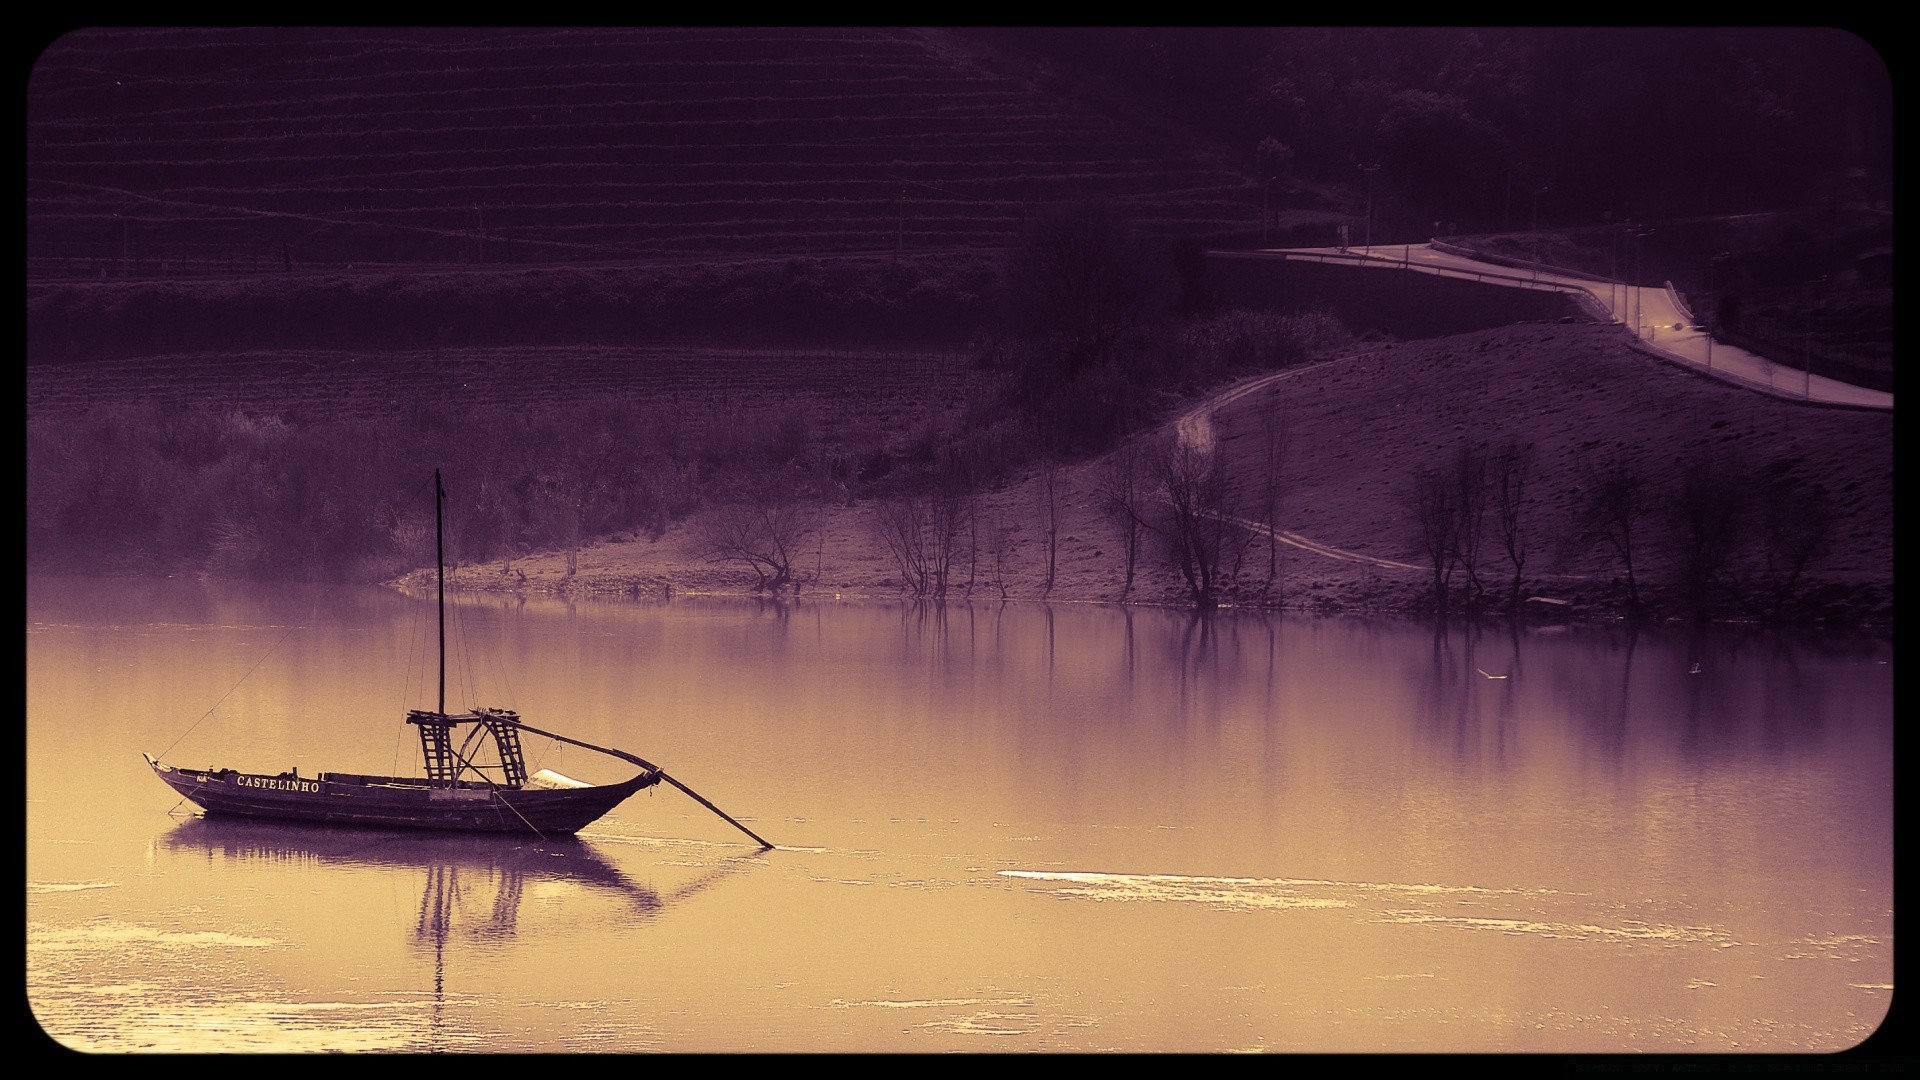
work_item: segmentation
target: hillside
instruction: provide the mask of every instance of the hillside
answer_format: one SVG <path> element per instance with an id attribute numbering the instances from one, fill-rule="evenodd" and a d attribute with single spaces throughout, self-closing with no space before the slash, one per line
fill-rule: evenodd
<path id="1" fill-rule="evenodd" d="M 707 561 L 695 542 L 703 521 L 768 489 L 825 504 L 805 588 L 890 597 L 904 588 L 871 526 L 886 499 L 984 483 L 967 524 L 970 595 L 1096 601 L 1121 599 L 1121 559 L 1093 499 L 1094 449 L 1133 425 L 1163 421 L 1227 379 L 1320 357 L 1216 418 L 1230 473 L 1244 496 L 1261 471 L 1240 457 L 1265 416 L 1285 416 L 1291 437 L 1284 526 L 1323 543 L 1419 563 L 1407 489 L 1465 445 L 1534 447 L 1527 584 L 1603 615 L 1621 606 L 1610 557 L 1574 520 L 1595 467 L 1626 463 L 1648 482 L 1641 584 L 1670 611 L 1670 495 L 1708 458 L 1722 489 L 1758 491 L 1784 478 L 1825 490 L 1834 545 L 1810 565 L 1818 617 L 1883 621 L 1891 612 L 1891 418 L 1807 410 L 1691 378 L 1651 360 L 1553 298 L 1465 282 L 1209 257 L 1204 249 L 1334 242 L 1336 222 L 1387 242 L 1443 234 L 1493 253 L 1672 283 L 1715 321 L 1790 360 L 1891 381 L 1891 205 L 1879 196 L 1871 77 L 1839 126 L 1809 120 L 1843 88 L 1822 77 L 1842 53 L 1812 50 L 1764 103 L 1731 89 L 1682 97 L 1720 138 L 1686 153 L 1767 183 L 1741 191 L 1742 205 L 1777 194 L 1796 214 L 1726 214 L 1725 189 L 1665 193 L 1666 181 L 1559 111 L 1643 74 L 1582 52 L 1583 33 L 1262 31 L 997 34 L 933 28 L 366 28 L 89 28 L 52 43 L 28 77 L 26 108 L 28 560 L 36 568 L 377 580 L 414 563 L 419 524 L 409 492 L 432 468 L 465 474 L 458 554 L 491 587 L 653 593 L 750 588 L 751 574 Z M 1224 601 L 1316 609 L 1405 610 L 1421 604 L 1426 581 L 1282 548 L 1275 580 L 1256 542 Z M 1662 36 L 1660 58 L 1701 50 L 1746 62 L 1794 54 L 1793 35 Z M 1041 477 L 1055 480 L 1065 525 L 1049 589 L 1038 534 Z M 1844 125 L 1851 149 L 1798 170 L 1752 167 L 1832 140 Z M 1127 599 L 1183 603 L 1175 578 L 1145 570 Z M 1760 575 L 1751 527 L 1731 573 Z M 1626 216 L 1636 220 L 1633 275 L 1619 260 Z"/>
<path id="2" fill-rule="evenodd" d="M 987 63 L 949 31 L 900 28 L 90 28 L 56 40 L 37 61 L 27 85 L 27 257 L 36 276 L 152 276 L 269 271 L 323 265 L 582 263 L 684 254 L 925 250 L 1004 245 L 1033 206 L 1096 198 L 1124 206 L 1142 227 L 1211 244 L 1258 233 L 1261 193 L 1245 176 L 1196 148 L 1196 140 L 1113 119 Z"/>
<path id="3" fill-rule="evenodd" d="M 1307 367 L 1223 409 L 1215 422 L 1230 472 L 1244 489 L 1254 475 L 1261 410 L 1277 408 L 1289 432 L 1282 528 L 1337 547 L 1424 566 L 1407 492 L 1420 469 L 1448 461 L 1462 444 L 1517 441 L 1534 449 L 1522 515 L 1528 546 L 1524 592 L 1574 601 L 1570 608 L 1540 606 L 1541 612 L 1585 618 L 1617 616 L 1623 608 L 1619 563 L 1605 545 L 1583 534 L 1575 514 L 1591 466 L 1625 459 L 1646 476 L 1647 513 L 1637 576 L 1652 608 L 1674 612 L 1676 540 L 1667 509 L 1688 464 L 1708 460 L 1757 478 L 1784 475 L 1824 487 L 1832 495 L 1831 546 L 1806 571 L 1817 592 L 1815 616 L 1841 623 L 1889 623 L 1892 616 L 1892 418 L 1885 414 L 1805 407 L 1697 377 L 1638 352 L 1613 328 L 1589 325 L 1525 324 L 1431 340 L 1373 345 Z M 971 564 L 962 555 L 954 589 L 977 600 L 1185 603 L 1179 579 L 1163 566 L 1143 563 L 1134 591 L 1123 594 L 1124 562 L 1115 534 L 1097 510 L 1098 459 L 1069 464 L 1060 471 L 1061 536 L 1054 587 L 1045 591 L 1041 477 L 1033 473 L 983 496 L 980 534 L 1004 533 L 1004 541 L 982 541 Z M 753 574 L 703 557 L 694 518 L 659 537 L 596 544 L 579 553 L 571 576 L 560 553 L 466 567 L 457 577 L 457 588 L 657 597 L 688 592 L 750 592 Z M 1281 545 L 1275 585 L 1264 589 L 1268 555 L 1257 543 L 1244 553 L 1236 602 L 1318 612 L 1409 612 L 1420 608 L 1429 586 L 1427 572 L 1375 569 Z M 873 530 L 873 503 L 832 507 L 800 562 L 804 595 L 887 598 L 904 596 L 902 577 Z M 1511 570 L 1490 540 L 1481 560 L 1488 580 L 1503 589 Z M 1748 558 L 1735 569 L 1750 580 L 1763 572 Z"/>

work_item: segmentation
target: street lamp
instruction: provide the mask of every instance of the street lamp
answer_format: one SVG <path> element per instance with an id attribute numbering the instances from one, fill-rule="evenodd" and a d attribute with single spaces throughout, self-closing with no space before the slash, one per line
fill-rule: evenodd
<path id="1" fill-rule="evenodd" d="M 1367 256 L 1371 255 L 1371 226 L 1373 217 L 1374 175 L 1381 167 L 1378 163 L 1357 166 L 1368 176 L 1368 194 L 1365 243 Z"/>
<path id="2" fill-rule="evenodd" d="M 1631 219 L 1625 219 L 1620 223 L 1621 235 L 1616 238 L 1617 255 L 1622 271 L 1620 278 L 1621 290 L 1622 321 L 1638 336 L 1638 315 L 1639 293 L 1637 285 L 1627 280 L 1628 275 L 1632 275 L 1637 279 L 1637 263 L 1640 233 L 1644 227 Z"/>
<path id="3" fill-rule="evenodd" d="M 1716 288 L 1717 268 L 1721 262 L 1731 258 L 1731 252 L 1721 252 L 1710 257 L 1709 270 L 1708 309 L 1704 321 L 1706 330 L 1707 346 L 1706 354 L 1708 371 L 1712 371 L 1712 353 L 1714 341 L 1714 332 L 1719 304 Z"/>
<path id="4" fill-rule="evenodd" d="M 1803 392 L 1806 399 L 1811 400 L 1811 332 L 1812 310 L 1810 302 L 1806 310 L 1803 344 L 1803 359 L 1804 369 Z M 1824 286 L 1828 279 L 1827 275 L 1820 275 L 1814 279 L 1815 292 L 1824 291 L 1820 286 Z"/>
<path id="5" fill-rule="evenodd" d="M 1612 212 L 1609 208 L 1603 215 L 1606 231 L 1610 238 L 1612 250 L 1609 280 L 1609 312 L 1615 310 L 1617 303 L 1616 287 L 1618 283 L 1618 228 L 1612 220 Z"/>
<path id="6" fill-rule="evenodd" d="M 1543 184 L 1532 189 L 1531 229 L 1534 238 L 1535 256 L 1533 263 L 1533 278 L 1537 283 L 1541 260 L 1541 239 L 1539 231 L 1538 206 L 1540 194 L 1548 190 L 1548 186 Z"/>
<path id="7" fill-rule="evenodd" d="M 1644 276 L 1644 239 L 1655 232 L 1651 227 L 1640 226 L 1634 229 L 1633 236 L 1635 241 L 1634 254 L 1634 270 L 1637 282 Z M 1636 284 L 1633 288 L 1634 329 L 1636 337 L 1640 337 L 1640 327 L 1644 313 L 1642 295 L 1642 286 Z"/>

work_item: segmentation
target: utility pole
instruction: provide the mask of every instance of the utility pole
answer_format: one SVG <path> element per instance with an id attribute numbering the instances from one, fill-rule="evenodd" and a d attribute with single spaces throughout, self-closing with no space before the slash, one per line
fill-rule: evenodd
<path id="1" fill-rule="evenodd" d="M 1803 393 L 1807 400 L 1811 401 L 1811 331 L 1812 311 L 1810 303 L 1806 309 L 1805 323 L 1803 329 L 1803 362 L 1804 366 Z M 1823 286 L 1828 279 L 1823 275 L 1815 280 L 1816 286 Z M 1825 290 L 1816 288 L 1816 293 Z"/>
<path id="2" fill-rule="evenodd" d="M 1635 300 L 1635 295 L 1632 284 L 1626 280 L 1626 275 L 1633 272 L 1633 238 L 1637 227 L 1629 218 L 1619 223 L 1623 234 L 1616 238 L 1616 248 L 1617 258 L 1622 269 L 1621 278 L 1621 307 L 1623 324 L 1633 327 L 1634 321 L 1633 308 Z M 1619 251 L 1620 245 L 1618 241 L 1624 238 L 1628 242 L 1623 253 Z"/>
<path id="3" fill-rule="evenodd" d="M 1709 280 L 1708 301 L 1709 307 L 1705 321 L 1707 336 L 1707 369 L 1712 371 L 1712 354 L 1717 315 L 1720 306 L 1716 284 L 1718 264 L 1731 257 L 1731 252 L 1721 252 L 1710 257 L 1709 268 Z"/>
<path id="4" fill-rule="evenodd" d="M 1611 255 L 1609 285 L 1609 311 L 1617 309 L 1618 301 L 1616 288 L 1618 284 L 1618 228 L 1612 221 L 1612 210 L 1604 212 L 1604 219 L 1611 243 Z"/>
<path id="5" fill-rule="evenodd" d="M 1812 317 L 1808 314 L 1808 323 L 1803 335 L 1803 365 L 1804 369 L 1803 394 L 1806 399 L 1810 400 L 1811 396 L 1810 388 L 1811 370 L 1810 321 Z"/>
<path id="6" fill-rule="evenodd" d="M 1371 229 L 1373 218 L 1374 175 L 1381 167 L 1378 163 L 1359 165 L 1361 170 L 1367 174 L 1368 184 L 1367 218 L 1366 222 L 1365 253 L 1370 256 L 1371 252 Z"/>
<path id="7" fill-rule="evenodd" d="M 1654 231 L 1651 227 L 1636 226 L 1633 233 L 1635 242 L 1634 251 L 1634 270 L 1637 282 L 1644 277 L 1644 241 L 1646 237 L 1653 235 Z M 1633 301 L 1635 332 L 1640 337 L 1644 308 L 1642 294 L 1644 286 L 1636 284 L 1633 288 Z"/>
<path id="8" fill-rule="evenodd" d="M 1638 229 L 1635 234 L 1634 270 L 1636 279 L 1634 295 L 1635 336 L 1641 336 L 1644 310 L 1643 284 L 1644 254 L 1644 229 Z"/>
<path id="9" fill-rule="evenodd" d="M 1537 283 L 1542 256 L 1542 241 L 1539 229 L 1539 219 L 1538 214 L 1539 196 L 1549 188 L 1545 184 L 1535 187 L 1532 191 L 1531 226 L 1534 240 L 1535 256 L 1533 263 L 1533 278 Z"/>

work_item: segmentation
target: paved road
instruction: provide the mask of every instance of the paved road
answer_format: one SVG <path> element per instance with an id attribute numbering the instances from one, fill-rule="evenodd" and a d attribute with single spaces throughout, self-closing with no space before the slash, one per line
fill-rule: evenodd
<path id="1" fill-rule="evenodd" d="M 1510 287 L 1584 293 L 1615 321 L 1633 331 L 1641 347 L 1664 359 L 1731 383 L 1790 400 L 1891 411 L 1894 395 L 1774 364 L 1764 358 L 1716 341 L 1694 327 L 1664 286 L 1637 286 L 1585 279 L 1544 269 L 1537 271 L 1502 266 L 1439 250 L 1428 244 L 1361 249 L 1306 248 L 1220 254 L 1242 257 L 1334 262 L 1378 268 L 1459 276 Z"/>
<path id="2" fill-rule="evenodd" d="M 1252 378 L 1222 390 L 1190 409 L 1176 421 L 1176 431 L 1181 442 L 1198 453 L 1212 454 L 1217 446 L 1212 421 L 1213 415 L 1227 404 L 1279 381 L 1293 378 L 1327 364 L 1343 363 L 1355 358 L 1350 356 Z M 1211 514 L 1217 518 L 1258 534 L 1267 535 L 1280 542 L 1324 557 L 1387 569 L 1417 571 L 1424 569 L 1416 565 L 1335 547 L 1287 530 L 1272 529 L 1266 524 L 1224 514 Z"/>
<path id="3" fill-rule="evenodd" d="M 1773 365 L 1767 359 L 1710 340 L 1706 334 L 1693 329 L 1665 287 L 1638 287 L 1542 272 L 1521 271 L 1448 253 L 1424 244 L 1371 250 L 1281 249 L 1248 253 L 1219 253 L 1233 257 L 1302 259 L 1461 276 L 1513 287 L 1584 293 L 1617 322 L 1633 330 L 1641 346 L 1660 357 L 1735 384 L 1788 399 L 1862 408 L 1892 410 L 1892 395 Z M 1256 377 L 1227 388 L 1188 410 L 1175 424 L 1181 442 L 1204 454 L 1215 449 L 1212 416 L 1222 407 L 1246 395 L 1322 365 L 1318 364 Z M 1339 548 L 1288 531 L 1272 530 L 1262 523 L 1221 515 L 1223 519 L 1316 555 L 1397 570 L 1422 570 L 1420 566 Z M 1338 364 L 1352 357 L 1321 362 Z"/>

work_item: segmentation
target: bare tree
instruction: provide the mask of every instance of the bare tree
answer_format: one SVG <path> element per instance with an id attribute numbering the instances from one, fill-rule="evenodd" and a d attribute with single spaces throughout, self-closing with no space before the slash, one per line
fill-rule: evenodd
<path id="1" fill-rule="evenodd" d="M 1760 499 L 1761 552 L 1764 570 L 1765 616 L 1778 621 L 1784 614 L 1808 565 L 1831 545 L 1834 512 L 1828 489 L 1818 483 L 1804 483 L 1777 475 L 1759 489 Z"/>
<path id="2" fill-rule="evenodd" d="M 1030 222 L 1010 254 L 1002 276 L 1003 317 L 1015 336 L 1027 342 L 1015 372 L 1023 396 L 1031 407 L 1042 407 L 1083 370 L 1106 361 L 1127 329 L 1155 321 L 1177 300 L 1178 284 L 1161 245 L 1131 227 L 1118 207 L 1108 204 L 1084 203 L 1054 207 Z"/>
<path id="3" fill-rule="evenodd" d="M 1121 542 L 1125 564 L 1125 579 L 1122 595 L 1129 593 L 1134 583 L 1140 541 L 1145 528 L 1144 509 L 1142 503 L 1144 482 L 1137 445 L 1130 441 L 1125 443 L 1102 463 L 1097 476 L 1097 499 L 1100 512 Z"/>
<path id="4" fill-rule="evenodd" d="M 1675 541 L 1673 556 L 1687 608 L 1696 621 L 1708 621 L 1714 613 L 1714 602 L 1725 570 L 1739 540 L 1746 509 L 1747 479 L 1739 466 L 1707 456 L 1689 461 L 1682 468 L 1679 487 L 1668 505 Z"/>
<path id="5" fill-rule="evenodd" d="M 952 582 L 954 561 L 958 554 L 958 545 L 966 524 L 973 511 L 974 497 L 971 491 L 957 482 L 940 484 L 926 500 L 927 540 L 934 597 L 944 598 Z"/>
<path id="6" fill-rule="evenodd" d="M 1464 444 L 1456 450 L 1454 465 L 1454 511 L 1458 519 L 1456 529 L 1457 563 L 1466 572 L 1469 607 L 1477 607 L 1484 589 L 1478 575 L 1479 553 L 1482 538 L 1487 497 L 1487 454 L 1483 447 L 1475 444 Z"/>
<path id="7" fill-rule="evenodd" d="M 901 575 L 903 586 L 917 596 L 926 596 L 930 590 L 931 578 L 922 509 L 919 501 L 910 496 L 876 502 L 872 514 L 872 526 Z"/>
<path id="8" fill-rule="evenodd" d="M 1635 544 L 1640 527 L 1649 509 L 1644 476 L 1629 459 L 1617 458 L 1589 472 L 1579 509 L 1586 534 L 1598 537 L 1611 547 L 1624 567 L 1629 616 L 1639 616 L 1643 609 L 1635 574 Z"/>
<path id="9" fill-rule="evenodd" d="M 876 532 L 902 576 L 903 585 L 917 597 L 944 598 L 949 587 L 951 563 L 955 550 L 955 542 L 970 505 L 970 496 L 944 491 L 929 495 L 905 496 L 880 502 L 875 507 L 872 520 Z"/>
<path id="10" fill-rule="evenodd" d="M 1278 574 L 1279 514 L 1286 490 L 1285 470 L 1291 438 L 1289 419 L 1276 397 L 1269 396 L 1260 414 L 1262 452 L 1260 486 L 1263 521 L 1267 528 L 1268 569 L 1262 592 L 1270 591 Z"/>
<path id="11" fill-rule="evenodd" d="M 966 500 L 964 511 L 964 525 L 967 548 L 967 577 L 965 585 L 965 592 L 968 597 L 972 597 L 978 578 L 978 568 L 980 548 L 980 519 L 978 498 L 970 494 Z"/>
<path id="12" fill-rule="evenodd" d="M 1216 607 L 1231 576 L 1224 571 L 1229 556 L 1235 554 L 1236 538 L 1245 538 L 1245 531 L 1229 520 L 1231 505 L 1223 467 L 1216 455 L 1187 445 L 1174 437 L 1158 441 L 1147 454 L 1148 473 L 1164 502 L 1151 527 L 1161 542 L 1169 563 L 1180 572 L 1194 608 L 1206 610 Z"/>
<path id="13" fill-rule="evenodd" d="M 1495 513 L 1498 535 L 1513 571 L 1508 598 L 1508 610 L 1517 610 L 1524 566 L 1528 552 L 1522 528 L 1521 509 L 1531 468 L 1533 447 L 1510 440 L 1492 455 L 1488 469 L 1488 483 Z"/>
<path id="14" fill-rule="evenodd" d="M 1055 582 L 1059 529 L 1059 488 L 1058 465 L 1049 452 L 1041 460 L 1037 487 L 1039 518 L 1045 540 L 1046 560 L 1043 595 L 1049 595 Z"/>
<path id="15" fill-rule="evenodd" d="M 1437 469 L 1426 469 L 1415 475 L 1408 497 L 1417 524 L 1419 544 L 1428 557 L 1432 571 L 1436 612 L 1443 615 L 1448 611 L 1450 586 L 1459 555 L 1459 529 L 1461 520 L 1457 503 L 1459 487 L 1455 476 Z"/>
<path id="16" fill-rule="evenodd" d="M 769 488 L 763 488 L 755 498 L 714 507 L 701 522 L 699 535 L 702 547 L 710 561 L 744 563 L 757 574 L 757 590 L 773 593 L 789 585 L 798 586 L 793 564 L 802 554 L 805 542 L 818 526 L 817 508 L 776 494 Z"/>
<path id="17" fill-rule="evenodd" d="M 1009 528 L 995 514 L 989 516 L 985 524 L 988 561 L 994 581 L 1002 601 L 1008 597 L 1006 569 L 1012 541 Z"/>
<path id="18" fill-rule="evenodd" d="M 987 477 L 991 464 L 983 459 L 982 443 L 963 440 L 944 443 L 936 448 L 931 507 L 936 525 L 934 536 L 945 540 L 948 564 L 960 557 L 958 545 L 965 540 L 966 577 L 964 591 L 971 596 L 977 580 L 980 545 L 979 499 L 978 489 Z"/>

